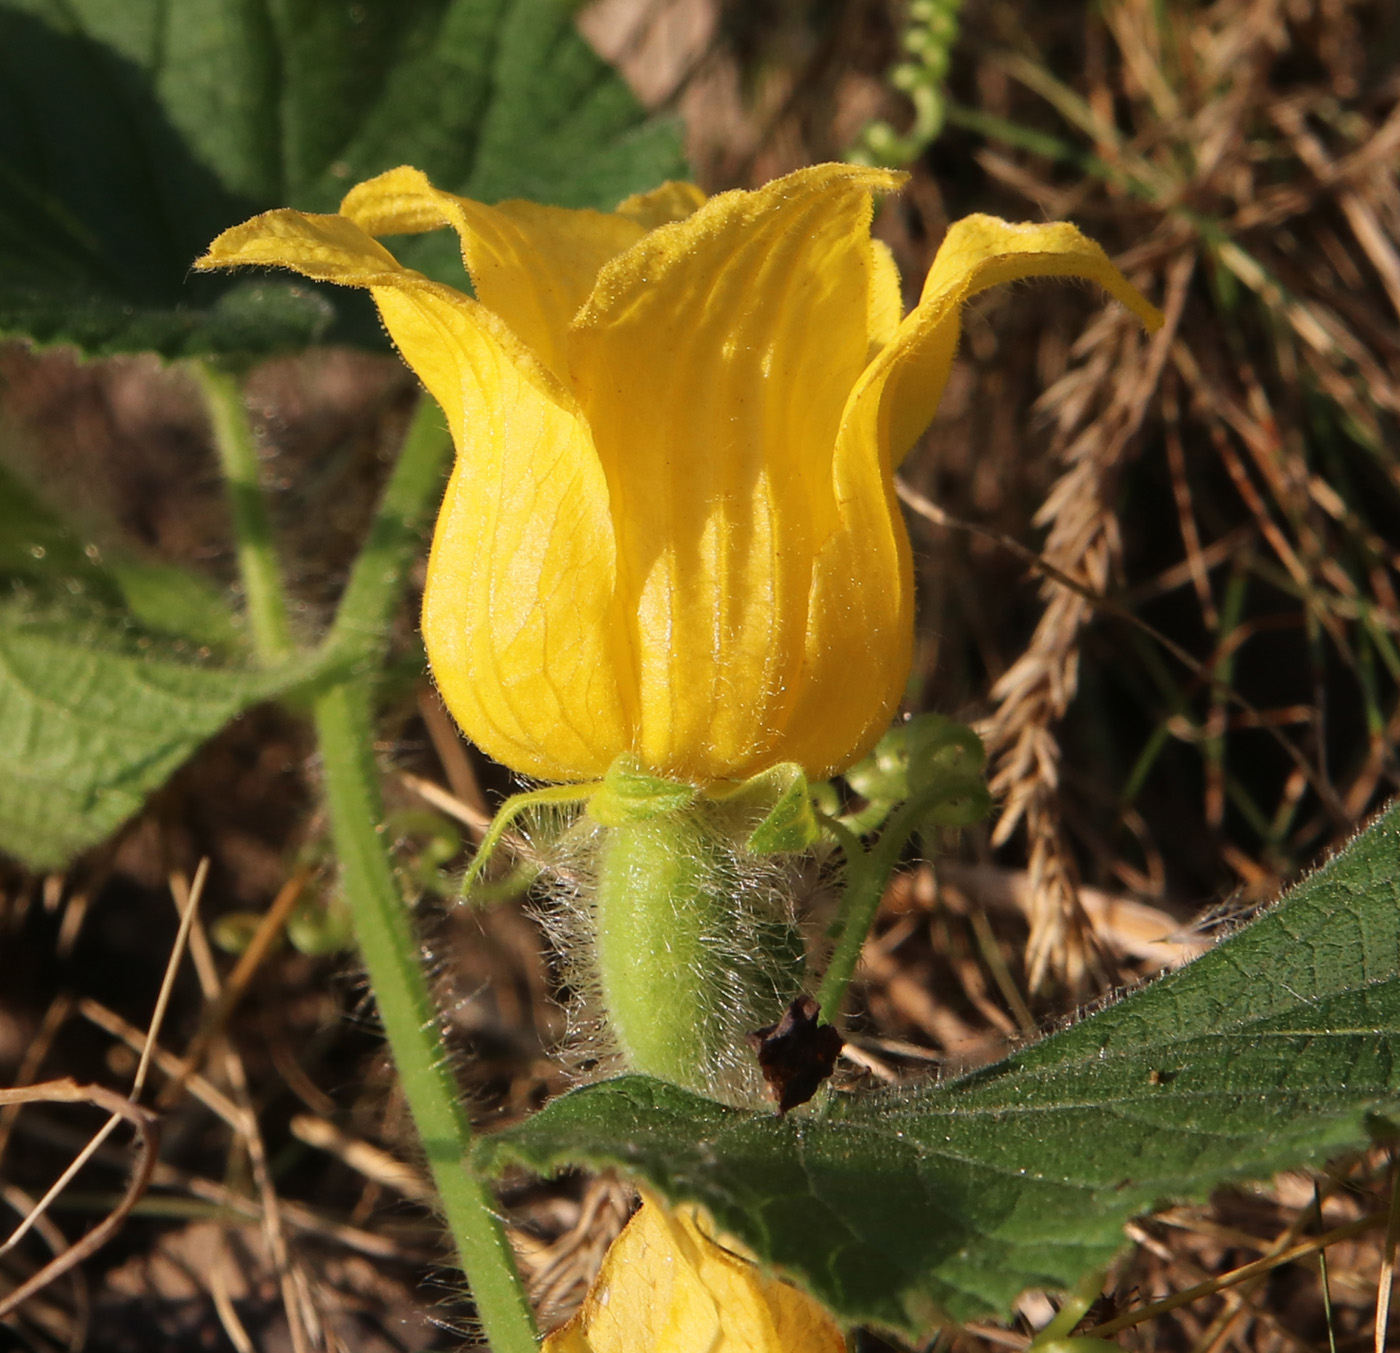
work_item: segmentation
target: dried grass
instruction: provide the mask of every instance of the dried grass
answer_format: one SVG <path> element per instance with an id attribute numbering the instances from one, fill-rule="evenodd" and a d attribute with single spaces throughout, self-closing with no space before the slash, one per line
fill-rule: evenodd
<path id="1" fill-rule="evenodd" d="M 1361 816 L 1394 777 L 1395 663 L 1380 682 L 1361 666 L 1390 651 L 1395 612 L 1394 453 L 1388 444 L 1400 393 L 1395 98 L 1394 72 L 1367 73 L 1360 33 L 1377 8 L 1364 4 L 1221 3 L 1204 9 L 1121 0 L 1103 7 L 1098 59 L 1077 82 L 1063 81 L 1037 58 L 1029 35 L 1002 12 L 1001 32 L 978 53 L 985 66 L 1053 109 L 1063 143 L 1089 171 L 1065 184 L 1037 158 L 998 150 L 981 156 L 990 176 L 1054 211 L 1112 220 L 1115 238 L 1140 237 L 1119 262 L 1165 300 L 1170 323 L 1151 345 L 1136 344 L 1122 319 L 1106 314 L 1074 348 L 1075 361 L 1040 400 L 1063 471 L 1036 515 L 1046 561 L 1099 593 L 1118 591 L 1123 575 L 1119 498 L 1126 460 L 1152 445 L 1165 451 L 1186 565 L 1199 607 L 1199 628 L 1214 646 L 1202 658 L 1227 683 L 1233 658 L 1252 636 L 1248 620 L 1222 624 L 1219 570 L 1242 563 L 1258 582 L 1293 593 L 1300 626 L 1316 635 L 1311 691 L 1287 705 L 1235 715 L 1215 693 L 1183 688 L 1174 731 L 1205 749 L 1203 816 L 1208 830 L 1226 836 L 1227 805 L 1246 796 L 1227 769 L 1227 734 L 1247 726 L 1293 727 L 1301 767 L 1288 777 L 1274 806 L 1249 813 L 1279 872 Z M 992 688 L 996 706 L 985 725 L 1003 809 L 992 840 L 1000 845 L 1023 822 L 1036 896 L 1028 955 L 1033 987 L 1053 976 L 1081 990 L 1092 958 L 1075 895 L 1076 859 L 1064 833 L 1062 751 L 1056 731 L 1075 697 L 1083 634 L 1094 609 L 1081 597 L 1049 581 L 1044 613 L 1027 647 Z M 1325 718 L 1338 697 L 1329 665 L 1339 662 L 1368 688 L 1366 751 L 1340 767 L 1327 754 Z M 1363 502 L 1333 481 L 1312 433 L 1319 423 L 1372 458 L 1393 491 Z M 1211 555 L 1222 533 L 1199 520 L 1200 456 L 1210 449 L 1245 509 L 1248 531 Z"/>
<path id="2" fill-rule="evenodd" d="M 1093 605 L 1082 596 L 1051 580 L 1042 587 L 1047 607 L 1025 651 L 991 689 L 997 709 L 981 728 L 994 769 L 990 788 L 1003 805 L 991 842 L 1003 845 L 1024 818 L 1027 829 L 1032 900 L 1027 959 L 1032 990 L 1040 990 L 1050 972 L 1082 991 L 1093 956 L 1091 934 L 1078 899 L 1075 863 L 1064 842 L 1057 800 L 1060 783 L 1060 749 L 1053 731 L 1077 693 L 1080 632 L 1093 617 Z M 1195 260 L 1183 253 L 1170 268 L 1164 329 L 1145 345 L 1128 317 L 1113 311 L 1089 331 L 1076 350 L 1083 361 L 1047 391 L 1042 407 L 1056 419 L 1059 457 L 1066 467 L 1034 521 L 1049 530 L 1042 554 L 1045 562 L 1099 596 L 1108 591 L 1122 553 L 1115 502 L 1124 456 L 1140 428 L 1179 326 Z"/>

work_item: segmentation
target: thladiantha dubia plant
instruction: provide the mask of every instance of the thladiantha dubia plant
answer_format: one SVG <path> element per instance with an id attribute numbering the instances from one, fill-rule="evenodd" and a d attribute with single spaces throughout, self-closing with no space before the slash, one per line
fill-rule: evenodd
<path id="1" fill-rule="evenodd" d="M 1161 319 L 1096 246 L 1069 223 L 1015 225 L 975 215 L 953 225 L 908 316 L 892 256 L 870 233 L 874 197 L 900 188 L 899 173 L 828 164 L 708 200 L 691 185 L 671 183 L 602 214 L 513 201 L 490 206 L 435 189 L 421 172 L 401 167 L 353 188 L 334 216 L 274 210 L 220 235 L 198 267 L 267 264 L 370 290 L 395 344 L 445 410 L 458 455 L 433 538 L 422 617 L 428 657 L 443 698 L 468 737 L 511 769 L 550 785 L 508 803 L 478 862 L 515 815 L 536 803 L 582 804 L 569 846 L 576 873 L 589 882 L 587 967 L 608 1035 L 629 1068 L 728 1099 L 751 1097 L 758 1082 L 743 1038 L 806 989 L 834 1017 L 885 880 L 909 834 L 930 820 L 958 823 L 985 811 L 978 744 L 968 731 L 935 719 L 891 735 L 856 777 L 871 809 L 849 820 L 819 809 L 811 786 L 866 759 L 891 724 L 911 663 L 914 597 L 909 543 L 894 491 L 893 472 L 935 413 L 958 342 L 963 303 L 986 287 L 1040 275 L 1095 280 L 1153 328 Z M 846 885 L 825 975 L 812 973 L 792 912 L 789 860 L 828 837 L 846 854 Z M 379 237 L 455 228 L 474 296 L 400 266 Z M 860 835 L 885 828 L 869 849 Z"/>

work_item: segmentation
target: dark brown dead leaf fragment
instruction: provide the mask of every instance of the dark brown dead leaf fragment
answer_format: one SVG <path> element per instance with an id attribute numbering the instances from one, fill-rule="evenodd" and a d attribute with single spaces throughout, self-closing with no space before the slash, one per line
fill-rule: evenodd
<path id="1" fill-rule="evenodd" d="M 819 1004 L 809 995 L 803 994 L 794 1000 L 778 1023 L 751 1032 L 745 1036 L 758 1057 L 758 1062 L 780 1115 L 812 1098 L 820 1084 L 832 1074 L 836 1059 L 843 1046 L 843 1039 L 831 1024 L 818 1026 Z"/>

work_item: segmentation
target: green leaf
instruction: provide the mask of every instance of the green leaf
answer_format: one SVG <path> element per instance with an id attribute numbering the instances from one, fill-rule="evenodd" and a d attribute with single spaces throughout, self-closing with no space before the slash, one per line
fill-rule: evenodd
<path id="1" fill-rule="evenodd" d="M 116 829 L 208 738 L 248 707 L 307 681 L 313 672 L 308 662 L 261 672 L 206 666 L 145 634 L 63 616 L 35 617 L 13 602 L 0 609 L 0 848 L 33 869 L 57 868 Z"/>
<path id="2" fill-rule="evenodd" d="M 152 349 L 168 356 L 265 353 L 328 340 L 383 346 L 384 339 L 366 296 L 278 277 L 194 277 L 189 266 L 219 231 L 271 206 L 332 212 L 349 185 L 399 164 L 414 163 L 442 187 L 487 200 L 520 195 L 569 206 L 611 207 L 624 196 L 685 172 L 674 122 L 647 119 L 623 84 L 575 32 L 572 7 L 561 0 L 399 0 L 394 5 L 325 0 L 177 0 L 0 0 L 0 333 L 75 344 L 94 355 Z M 464 281 L 454 241 L 441 233 L 408 242 L 404 260 L 447 281 Z"/>
<path id="3" fill-rule="evenodd" d="M 247 636 L 242 617 L 231 609 L 225 593 L 199 576 L 179 567 L 157 561 L 118 556 L 107 565 L 134 620 L 151 630 L 180 638 L 225 654 L 240 653 L 247 648 Z"/>
<path id="4" fill-rule="evenodd" d="M 541 1173 L 568 1164 L 621 1167 L 671 1199 L 699 1199 L 722 1226 L 794 1276 L 845 1318 L 919 1331 L 939 1317 L 1004 1316 L 1020 1290 L 1067 1287 L 1122 1248 L 1124 1221 L 1171 1200 L 1202 1197 L 1222 1182 L 1308 1165 L 1395 1134 L 1400 1104 L 1400 807 L 1392 807 L 1349 847 L 1289 893 L 1281 904 L 1189 966 L 1006 1060 L 945 1085 L 910 1092 L 832 1098 L 821 1111 L 784 1117 L 728 1108 L 655 1080 L 629 1076 L 567 1094 L 530 1121 L 482 1142 L 477 1164 L 494 1172 L 513 1160 Z"/>
<path id="5" fill-rule="evenodd" d="M 42 500 L 23 479 L 0 462 L 0 599 L 22 603 L 23 610 L 59 615 L 79 625 L 103 621 L 124 629 L 133 620 L 149 631 L 207 647 L 222 655 L 241 655 L 246 647 L 245 631 L 226 594 L 210 582 L 182 568 L 86 539 Z"/>
<path id="6" fill-rule="evenodd" d="M 56 868 L 121 825 L 198 745 L 246 707 L 309 678 L 309 660 L 275 671 L 254 672 L 214 666 L 210 656 L 237 656 L 246 644 L 226 597 L 214 585 L 177 567 L 98 547 L 62 520 L 18 477 L 0 465 L 0 848 L 34 868 Z"/>
<path id="7" fill-rule="evenodd" d="M 0 463 L 0 586 L 35 594 L 45 601 L 68 599 L 68 605 L 83 601 L 96 606 L 116 606 L 121 604 L 121 591 L 116 581 L 100 564 L 100 550 L 88 546 L 17 476 Z"/>

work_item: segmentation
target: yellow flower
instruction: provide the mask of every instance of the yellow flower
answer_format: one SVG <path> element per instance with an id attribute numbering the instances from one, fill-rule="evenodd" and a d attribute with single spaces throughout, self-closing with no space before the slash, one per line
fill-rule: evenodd
<path id="1" fill-rule="evenodd" d="M 898 188 L 899 174 L 824 164 L 708 201 L 690 185 L 671 184 L 603 214 L 508 201 L 491 207 L 437 190 L 416 169 L 398 168 L 351 190 L 336 216 L 275 210 L 220 235 L 199 268 L 268 263 L 371 291 L 394 342 L 445 411 L 459 452 L 433 541 L 422 620 L 429 659 L 443 697 L 468 736 L 510 768 L 550 781 L 595 781 L 624 752 L 648 772 L 702 786 L 795 761 L 817 779 L 858 760 L 886 728 L 908 678 L 913 614 L 911 554 L 893 487 L 894 468 L 933 416 L 957 345 L 962 303 L 985 287 L 1037 274 L 1095 279 L 1152 326 L 1160 319 L 1093 243 L 1068 224 L 1014 225 L 975 215 L 951 228 L 912 313 L 905 318 L 891 256 L 869 237 L 873 195 Z M 374 237 L 455 227 L 476 299 L 401 266 Z"/>
<path id="2" fill-rule="evenodd" d="M 542 1353 L 845 1353 L 846 1343 L 840 1329 L 819 1303 L 797 1289 L 770 1276 L 741 1253 L 733 1239 L 715 1240 L 707 1218 L 691 1206 L 672 1210 L 649 1198 L 606 1254 L 603 1265 L 578 1314 L 544 1341 Z"/>

